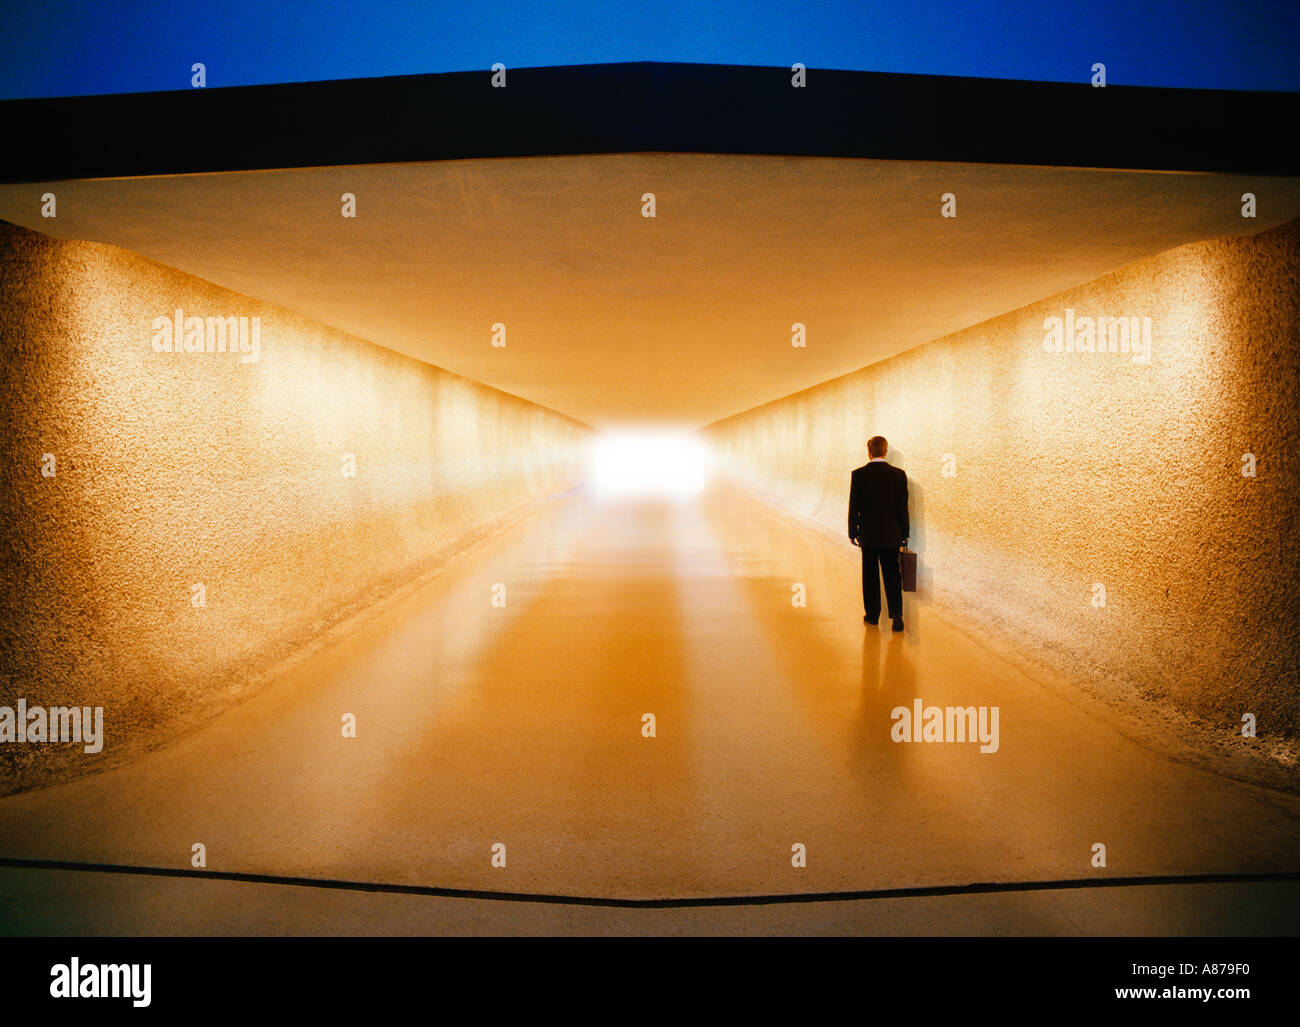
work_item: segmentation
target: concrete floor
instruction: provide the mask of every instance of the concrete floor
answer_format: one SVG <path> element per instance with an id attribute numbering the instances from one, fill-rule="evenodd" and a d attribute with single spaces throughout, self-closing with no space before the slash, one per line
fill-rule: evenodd
<path id="1" fill-rule="evenodd" d="M 855 555 L 734 490 L 717 487 L 694 502 L 559 500 L 465 553 L 434 580 L 391 603 L 196 734 L 115 770 L 0 801 L 0 857 L 189 868 L 193 843 L 205 844 L 209 870 L 497 891 L 642 899 L 782 894 L 1102 877 L 1295 871 L 1300 868 L 1300 797 L 1261 789 L 1169 760 L 1107 723 L 1083 694 L 1028 674 L 967 626 L 908 596 L 904 635 L 863 626 Z M 1296 885 L 1192 885 L 683 910 L 613 910 L 21 869 L 0 870 L 0 929 L 8 933 L 349 933 L 566 933 L 1286 933 L 1298 923 Z M 973 744 L 894 744 L 889 711 L 920 696 L 926 705 L 999 706 L 1000 749 L 985 755 Z M 1106 869 L 1090 866 L 1094 842 L 1107 845 Z M 341 737 L 342 714 L 356 714 L 357 738 Z M 641 737 L 642 714 L 656 715 L 657 738 Z M 793 583 L 807 587 L 807 608 L 791 605 Z M 793 844 L 806 845 L 807 867 L 791 866 Z M 505 608 L 490 604 L 494 583 L 507 585 Z M 491 865 L 493 844 L 506 845 L 506 867 Z"/>

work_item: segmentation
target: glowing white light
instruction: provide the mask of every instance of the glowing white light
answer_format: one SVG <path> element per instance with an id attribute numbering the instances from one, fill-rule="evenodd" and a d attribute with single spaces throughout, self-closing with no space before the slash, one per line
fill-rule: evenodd
<path id="1" fill-rule="evenodd" d="M 593 492 L 601 498 L 654 497 L 673 499 L 689 498 L 703 490 L 712 473 L 712 454 L 707 444 L 701 437 L 687 432 L 662 430 L 622 431 L 605 433 L 591 443 L 589 454 L 589 480 Z"/>

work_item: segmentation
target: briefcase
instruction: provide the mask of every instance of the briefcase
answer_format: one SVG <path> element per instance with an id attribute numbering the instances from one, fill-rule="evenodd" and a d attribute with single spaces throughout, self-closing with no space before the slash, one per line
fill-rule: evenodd
<path id="1" fill-rule="evenodd" d="M 899 553 L 903 592 L 916 592 L 917 570 L 917 554 L 909 549 L 903 548 Z"/>

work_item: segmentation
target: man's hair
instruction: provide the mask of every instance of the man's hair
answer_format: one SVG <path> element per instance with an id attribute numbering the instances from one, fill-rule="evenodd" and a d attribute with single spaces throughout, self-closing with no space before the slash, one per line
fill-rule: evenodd
<path id="1" fill-rule="evenodd" d="M 882 457 L 886 454 L 888 446 L 887 440 L 883 437 L 878 435 L 869 439 L 867 444 L 869 456 L 873 458 Z"/>

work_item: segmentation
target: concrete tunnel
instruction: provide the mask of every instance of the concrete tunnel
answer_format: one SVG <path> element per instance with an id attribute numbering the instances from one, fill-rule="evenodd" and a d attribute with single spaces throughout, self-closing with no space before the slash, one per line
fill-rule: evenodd
<path id="1" fill-rule="evenodd" d="M 1300 859 L 1297 723 L 1300 184 L 1293 178 L 945 162 L 626 152 L 14 183 L 0 188 L 0 330 L 3 340 L 3 706 L 103 708 L 101 749 L 47 738 L 0 746 L 0 856 L 13 862 L 168 867 L 514 893 L 645 899 L 832 893 L 1090 878 L 1241 875 L 1239 883 L 1146 893 L 1149 903 L 1075 890 L 1029 906 L 939 904 L 862 903 L 803 913 L 802 928 L 858 931 L 1073 930 L 1095 918 L 1121 933 L 1293 926 L 1299 892 L 1291 879 Z M 849 477 L 877 433 L 907 476 L 919 579 L 899 634 L 863 625 L 858 555 L 843 535 Z M 147 930 L 258 933 L 271 906 L 164 912 L 131 881 L 80 874 L 75 910 L 50 900 L 42 876 L 14 877 L 6 916 L 22 931 L 113 923 Z M 997 709 L 998 739 L 898 738 L 896 710 Z M 453 930 L 464 915 L 445 899 L 437 914 L 384 911 L 382 923 Z M 724 926 L 695 910 L 694 930 L 765 930 L 772 912 L 727 910 Z M 311 901 L 295 897 L 275 914 L 311 931 Z M 505 931 L 535 929 L 534 909 L 496 915 Z M 592 930 L 592 920 L 550 919 L 548 929 Z M 626 909 L 614 930 L 644 929 Z"/>

